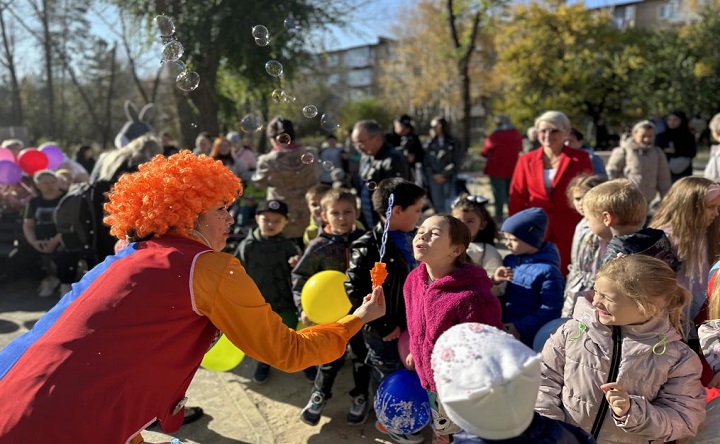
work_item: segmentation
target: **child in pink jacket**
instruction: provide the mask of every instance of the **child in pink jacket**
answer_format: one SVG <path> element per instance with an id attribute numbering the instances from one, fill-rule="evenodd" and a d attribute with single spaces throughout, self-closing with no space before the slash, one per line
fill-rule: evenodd
<path id="1" fill-rule="evenodd" d="M 467 322 L 476 322 L 502 328 L 500 302 L 491 292 L 492 283 L 484 269 L 472 263 L 466 252 L 470 239 L 470 232 L 465 224 L 453 216 L 443 214 L 429 217 L 418 230 L 413 242 L 414 257 L 421 264 L 407 276 L 404 288 L 408 330 L 410 338 L 410 353 L 405 361 L 408 368 L 415 368 L 423 387 L 429 392 L 436 434 L 443 435 L 453 433 L 452 423 L 444 418 L 439 410 L 436 397 L 436 389 L 430 361 L 433 347 L 441 334 L 454 325 Z"/>

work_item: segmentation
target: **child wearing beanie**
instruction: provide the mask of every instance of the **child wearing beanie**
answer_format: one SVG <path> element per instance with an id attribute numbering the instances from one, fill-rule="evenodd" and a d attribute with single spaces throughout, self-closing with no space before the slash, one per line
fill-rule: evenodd
<path id="1" fill-rule="evenodd" d="M 431 362 L 440 401 L 448 417 L 464 430 L 454 435 L 454 444 L 551 444 L 591 444 L 596 442 L 590 435 L 578 427 L 557 420 L 544 417 L 533 411 L 541 379 L 541 356 L 511 336 L 491 326 L 478 323 L 466 323 L 453 326 L 440 336 L 433 350 Z"/>
<path id="2" fill-rule="evenodd" d="M 503 324 L 506 331 L 527 345 L 532 346 L 535 335 L 541 327 L 550 321 L 559 318 L 563 303 L 564 281 L 560 268 L 560 256 L 557 248 L 552 242 L 544 241 L 549 219 L 541 208 L 528 208 L 509 217 L 502 225 L 501 230 L 504 234 L 508 248 L 512 254 L 505 257 L 503 261 L 504 266 L 497 269 L 492 279 L 495 284 L 507 281 L 503 311 Z"/>

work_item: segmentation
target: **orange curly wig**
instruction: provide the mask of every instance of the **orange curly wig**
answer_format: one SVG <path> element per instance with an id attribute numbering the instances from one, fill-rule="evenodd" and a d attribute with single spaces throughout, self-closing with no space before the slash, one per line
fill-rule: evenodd
<path id="1" fill-rule="evenodd" d="M 205 155 L 198 156 L 186 150 L 166 158 L 160 155 L 141 165 L 138 172 L 121 176 L 109 195 L 109 202 L 103 206 L 108 215 L 104 219 L 105 223 L 111 226 L 111 234 L 121 239 L 128 237 L 135 238 L 143 238 L 153 234 L 160 236 L 172 232 L 185 236 L 192 230 L 199 215 L 222 203 L 229 205 L 237 198 L 242 195 L 243 189 L 240 179 L 221 163 Z"/>

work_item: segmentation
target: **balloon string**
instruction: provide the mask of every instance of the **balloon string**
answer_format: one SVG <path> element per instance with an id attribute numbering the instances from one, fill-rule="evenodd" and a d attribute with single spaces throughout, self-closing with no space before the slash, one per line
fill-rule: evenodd
<path id="1" fill-rule="evenodd" d="M 380 257 L 380 262 L 382 262 L 385 254 L 386 245 L 387 241 L 387 234 L 389 227 L 390 219 L 392 214 L 392 210 L 394 202 L 394 194 L 390 194 L 388 201 L 388 206 L 385 217 L 385 222 L 382 235 L 381 242 L 380 253 L 379 251 Z"/>

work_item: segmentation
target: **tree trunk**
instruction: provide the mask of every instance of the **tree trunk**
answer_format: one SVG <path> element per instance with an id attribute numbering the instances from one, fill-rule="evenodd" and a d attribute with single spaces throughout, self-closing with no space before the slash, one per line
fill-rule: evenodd
<path id="1" fill-rule="evenodd" d="M 43 37 L 42 42 L 44 54 L 46 85 L 46 105 L 48 121 L 48 133 L 52 138 L 55 134 L 56 129 L 55 114 L 55 102 L 54 93 L 53 70 L 53 47 L 52 36 L 50 30 L 50 24 L 48 0 L 42 0 L 42 10 L 38 11 L 42 25 L 42 29 Z"/>
<path id="2" fill-rule="evenodd" d="M 2 36 L 3 50 L 5 54 L 5 66 L 8 70 L 10 75 L 11 99 L 11 115 L 9 123 L 12 126 L 23 126 L 23 109 L 14 56 L 14 45 L 8 36 L 6 25 L 4 18 L 4 9 L 0 13 L 0 31 Z"/>
<path id="3" fill-rule="evenodd" d="M 117 44 L 115 44 L 111 52 L 110 62 L 111 66 L 110 78 L 108 87 L 106 104 L 105 107 L 105 119 L 102 137 L 102 147 L 106 148 L 113 139 L 111 134 L 112 116 L 112 101 L 114 90 L 117 66 L 116 62 Z"/>

